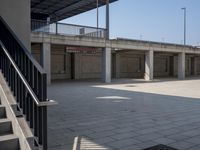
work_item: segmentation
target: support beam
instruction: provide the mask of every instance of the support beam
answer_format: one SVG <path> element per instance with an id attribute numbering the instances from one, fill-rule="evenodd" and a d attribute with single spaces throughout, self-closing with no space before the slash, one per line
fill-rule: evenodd
<path id="1" fill-rule="evenodd" d="M 109 20 L 110 22 L 109 16 L 110 18 L 109 7 L 109 0 L 106 0 L 106 38 L 107 40 L 111 37 L 108 36 L 110 36 L 109 33 L 110 31 L 109 32 L 110 28 L 110 24 Z"/>
<path id="2" fill-rule="evenodd" d="M 49 43 L 42 43 L 42 47 L 41 54 L 42 58 L 41 56 L 41 64 L 46 72 L 47 74 L 47 83 L 48 85 L 51 84 L 51 44 Z"/>
<path id="3" fill-rule="evenodd" d="M 182 79 L 181 80 L 185 79 L 185 52 L 181 52 L 183 53 L 179 53 L 178 56 L 178 79 Z"/>
<path id="4" fill-rule="evenodd" d="M 153 68 L 154 56 L 154 52 L 155 51 L 151 50 L 145 53 L 145 80 L 153 80 Z"/>
<path id="5" fill-rule="evenodd" d="M 102 51 L 102 78 L 103 82 L 108 83 L 112 82 L 111 81 L 111 48 L 106 47 L 106 49 L 105 47 Z"/>

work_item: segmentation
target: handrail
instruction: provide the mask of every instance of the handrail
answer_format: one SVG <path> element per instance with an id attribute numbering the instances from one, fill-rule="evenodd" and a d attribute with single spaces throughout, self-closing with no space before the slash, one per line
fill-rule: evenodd
<path id="1" fill-rule="evenodd" d="M 0 44 L 4 52 L 8 58 L 18 74 L 21 79 L 26 87 L 28 91 L 32 97 L 37 106 L 41 107 L 44 106 L 49 106 L 57 104 L 58 103 L 53 100 L 41 101 L 39 101 L 39 100 L 28 83 L 23 75 L 14 61 L 11 57 L 10 54 L 9 54 L 1 40 L 0 39 Z"/>
<path id="2" fill-rule="evenodd" d="M 31 28 L 32 32 L 42 32 L 52 34 L 66 35 L 71 36 L 89 36 L 99 38 L 105 38 L 106 29 L 102 28 L 98 28 L 89 26 L 78 25 L 63 23 L 57 23 L 59 22 L 49 24 L 45 21 L 39 20 L 31 20 Z"/>
<path id="3" fill-rule="evenodd" d="M 39 147 L 39 149 L 48 150 L 47 133 L 47 106 L 54 105 L 57 103 L 52 100 L 47 100 L 47 86 L 46 82 L 47 80 L 45 71 L 33 57 L 30 52 L 26 49 L 22 43 L 5 21 L 0 16 L 0 68 L 2 71 L 9 87 L 16 99 L 18 109 L 22 114 L 28 123 L 29 126 L 32 130 L 34 136 L 34 140 L 33 147 Z"/>
<path id="4" fill-rule="evenodd" d="M 50 23 L 52 24 L 56 24 L 60 25 L 58 24 L 63 25 L 67 25 L 77 27 L 89 28 L 93 29 L 97 29 L 97 28 L 92 26 L 82 25 L 73 24 L 60 22 L 55 22 L 57 23 Z M 34 19 L 31 19 L 31 21 L 33 21 L 45 23 L 46 21 Z M 103 30 L 107 30 L 104 28 L 98 28 L 98 29 Z"/>
<path id="5" fill-rule="evenodd" d="M 28 50 L 27 49 L 22 42 L 18 39 L 16 35 L 6 22 L 4 20 L 0 15 L 0 21 L 5 25 L 8 30 L 18 43 L 20 46 L 21 47 L 22 47 L 25 53 L 35 66 L 37 69 L 41 74 L 45 74 L 46 72 L 44 70 L 34 58 L 33 60 L 33 56 L 32 58 L 30 51 Z"/>

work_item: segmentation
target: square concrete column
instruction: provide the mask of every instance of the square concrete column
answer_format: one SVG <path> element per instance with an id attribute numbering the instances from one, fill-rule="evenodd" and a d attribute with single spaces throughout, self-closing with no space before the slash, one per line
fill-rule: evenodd
<path id="1" fill-rule="evenodd" d="M 103 49 L 102 52 L 102 81 L 106 83 L 110 83 L 111 81 L 111 48 L 107 47 Z"/>
<path id="2" fill-rule="evenodd" d="M 145 53 L 145 80 L 153 80 L 153 70 L 154 56 L 154 52 L 155 51 L 151 50 Z"/>
<path id="3" fill-rule="evenodd" d="M 185 52 L 181 52 L 183 53 L 179 53 L 178 56 L 178 79 L 182 79 L 180 80 L 185 79 Z"/>
<path id="4" fill-rule="evenodd" d="M 42 43 L 41 58 L 41 64 L 44 70 L 46 71 L 47 75 L 47 84 L 49 85 L 51 82 L 51 44 L 49 43 Z"/>

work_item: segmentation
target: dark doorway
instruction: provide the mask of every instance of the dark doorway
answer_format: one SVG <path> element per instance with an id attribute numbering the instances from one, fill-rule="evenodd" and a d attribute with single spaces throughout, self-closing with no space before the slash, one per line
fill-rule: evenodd
<path id="1" fill-rule="evenodd" d="M 195 58 L 193 57 L 191 57 L 191 75 L 195 75 Z"/>
<path id="2" fill-rule="evenodd" d="M 114 52 L 112 55 L 112 78 L 116 78 L 116 54 Z"/>
<path id="3" fill-rule="evenodd" d="M 169 76 L 174 76 L 174 56 L 170 56 L 169 63 L 170 67 L 169 68 Z"/>
<path id="4" fill-rule="evenodd" d="M 71 53 L 71 79 L 75 79 L 75 54 L 73 53 Z"/>

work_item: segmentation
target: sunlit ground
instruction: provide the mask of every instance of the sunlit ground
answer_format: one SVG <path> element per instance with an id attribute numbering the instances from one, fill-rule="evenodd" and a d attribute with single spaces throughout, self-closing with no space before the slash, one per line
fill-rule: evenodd
<path id="1" fill-rule="evenodd" d="M 49 125 L 48 129 L 49 133 L 49 149 L 52 150 L 122 150 L 139 150 L 160 144 L 162 144 L 182 150 L 200 150 L 200 101 L 200 78 L 192 78 L 194 79 L 186 80 L 164 79 L 148 82 L 144 80 L 126 79 L 115 80 L 110 84 L 106 84 L 96 81 L 54 82 L 48 89 L 48 98 L 56 100 L 59 104 L 59 105 L 49 109 L 48 114 L 49 119 L 48 120 Z"/>

